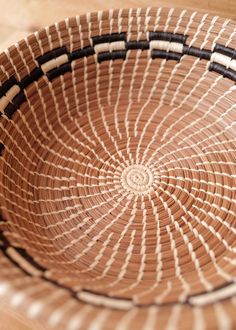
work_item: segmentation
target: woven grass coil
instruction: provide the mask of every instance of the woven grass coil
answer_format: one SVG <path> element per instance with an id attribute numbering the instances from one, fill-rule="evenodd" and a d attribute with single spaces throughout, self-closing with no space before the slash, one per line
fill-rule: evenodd
<path id="1" fill-rule="evenodd" d="M 221 329 L 236 329 L 236 136 L 236 25 L 233 21 L 187 10 L 158 8 L 105 11 L 69 18 L 33 34 L 3 52 L 0 59 L 0 295 L 12 308 L 43 324 L 46 329 L 134 330 Z"/>

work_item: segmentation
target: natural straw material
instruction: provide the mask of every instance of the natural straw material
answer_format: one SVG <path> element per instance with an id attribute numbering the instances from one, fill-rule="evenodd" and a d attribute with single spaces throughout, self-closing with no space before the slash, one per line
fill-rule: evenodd
<path id="1" fill-rule="evenodd" d="M 232 21 L 184 10 L 147 8 L 101 12 L 68 19 L 32 35 L 11 47 L 0 56 L 0 150 L 0 195 L 1 199 L 0 242 L 0 294 L 13 309 L 22 310 L 29 318 L 40 320 L 48 328 L 75 330 L 82 329 L 172 329 L 232 329 L 236 327 L 236 157 L 235 125 L 236 121 L 236 24 Z"/>

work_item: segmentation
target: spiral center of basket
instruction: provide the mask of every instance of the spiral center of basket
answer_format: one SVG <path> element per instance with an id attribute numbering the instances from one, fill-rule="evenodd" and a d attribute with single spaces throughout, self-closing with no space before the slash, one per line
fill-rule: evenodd
<path id="1" fill-rule="evenodd" d="M 151 188 L 154 181 L 154 177 L 152 172 L 150 169 L 143 165 L 131 165 L 124 169 L 124 170 L 121 177 L 122 184 L 124 188 L 131 192 L 138 194 L 146 193 L 150 191 Z"/>

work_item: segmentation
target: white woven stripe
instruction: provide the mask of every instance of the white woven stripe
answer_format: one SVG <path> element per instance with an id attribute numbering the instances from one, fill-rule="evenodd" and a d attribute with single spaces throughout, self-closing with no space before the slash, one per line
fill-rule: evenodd
<path id="1" fill-rule="evenodd" d="M 114 51 L 123 50 L 125 49 L 125 42 L 123 41 L 115 41 L 110 43 L 106 43 L 96 44 L 94 47 L 94 49 L 96 53 L 110 52 Z"/>
<path id="2" fill-rule="evenodd" d="M 5 96 L 1 97 L 0 100 L 0 112 L 4 112 L 3 111 L 6 107 L 20 91 L 20 89 L 18 85 L 16 85 L 12 86 L 6 93 Z"/>
<path id="3" fill-rule="evenodd" d="M 131 301 L 125 300 L 120 299 L 120 300 L 104 297 L 93 294 L 86 292 L 80 292 L 82 293 L 78 293 L 78 297 L 82 300 L 88 303 L 93 303 L 91 304 L 100 306 L 101 304 L 104 306 L 111 308 L 121 309 L 123 310 L 130 309 L 133 305 Z"/>
<path id="4" fill-rule="evenodd" d="M 58 67 L 63 64 L 67 62 L 68 62 L 68 57 L 65 53 L 64 55 L 62 55 L 45 63 L 44 62 L 41 66 L 41 70 L 42 69 L 44 73 L 46 73 L 51 70 Z"/>
<path id="5" fill-rule="evenodd" d="M 150 50 L 157 49 L 163 50 L 168 52 L 170 51 L 180 53 L 184 52 L 183 51 L 183 45 L 182 43 L 172 42 L 165 41 L 159 40 L 154 40 L 150 41 Z"/>
<path id="6" fill-rule="evenodd" d="M 236 60 L 231 59 L 230 57 L 216 52 L 213 52 L 210 60 L 211 62 L 215 62 L 220 64 L 224 66 L 233 70 L 236 70 Z"/>
<path id="7" fill-rule="evenodd" d="M 216 290 L 216 291 L 206 294 L 198 296 L 192 297 L 189 300 L 191 304 L 199 306 L 202 306 L 213 303 L 220 300 L 228 298 L 234 295 L 236 295 L 236 283 L 229 285 L 224 288 Z"/>

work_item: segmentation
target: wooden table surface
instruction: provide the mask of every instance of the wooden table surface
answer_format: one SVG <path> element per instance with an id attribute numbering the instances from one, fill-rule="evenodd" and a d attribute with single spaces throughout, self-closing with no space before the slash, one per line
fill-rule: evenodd
<path id="1" fill-rule="evenodd" d="M 82 14 L 88 12 L 113 8 L 119 8 L 156 6 L 177 7 L 188 8 L 211 13 L 229 18 L 236 19 L 236 0 L 148 0 L 111 0 L 107 1 L 101 0 L 92 0 L 88 1 L 80 0 L 0 0 L 0 51 L 42 27 L 49 25 L 66 17 Z M 13 314 L 9 307 L 0 301 L 0 330 L 47 330 L 37 324 L 25 319 L 21 315 Z"/>

